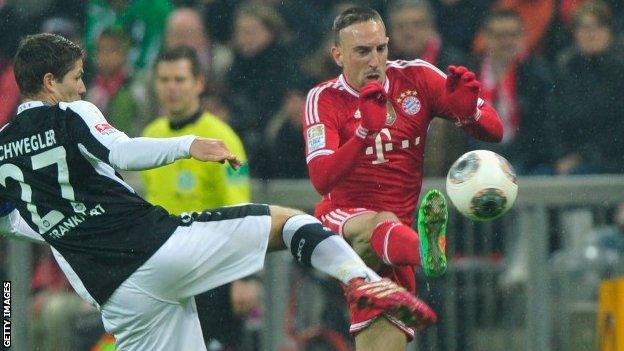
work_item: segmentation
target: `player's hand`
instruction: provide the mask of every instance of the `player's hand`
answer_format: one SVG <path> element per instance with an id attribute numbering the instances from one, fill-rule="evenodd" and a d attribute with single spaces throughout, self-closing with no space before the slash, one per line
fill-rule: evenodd
<path id="1" fill-rule="evenodd" d="M 232 154 L 222 140 L 197 137 L 192 143 L 189 152 L 192 157 L 201 161 L 207 161 L 223 163 L 227 161 L 235 171 L 240 167 L 240 161 L 236 156 Z"/>
<path id="2" fill-rule="evenodd" d="M 261 287 L 260 283 L 254 280 L 240 280 L 232 282 L 230 293 L 232 309 L 235 314 L 239 316 L 246 316 L 253 309 L 259 307 L 259 296 Z"/>
<path id="3" fill-rule="evenodd" d="M 477 102 L 481 84 L 477 81 L 474 73 L 470 71 L 465 67 L 461 66 L 454 66 L 452 65 L 448 67 L 448 73 L 446 81 L 446 95 L 449 108 L 454 117 L 460 122 L 471 120 L 475 117 L 477 110 Z"/>
<path id="4" fill-rule="evenodd" d="M 387 112 L 387 95 L 382 85 L 379 82 L 375 81 L 366 84 L 361 90 L 359 96 L 359 109 L 361 116 L 361 126 L 366 129 L 370 133 L 375 133 L 380 131 L 385 124 Z"/>

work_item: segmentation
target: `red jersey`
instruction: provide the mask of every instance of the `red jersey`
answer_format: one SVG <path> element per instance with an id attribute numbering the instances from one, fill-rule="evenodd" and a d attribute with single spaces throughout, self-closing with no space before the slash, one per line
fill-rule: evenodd
<path id="1" fill-rule="evenodd" d="M 423 159 L 428 126 L 434 116 L 446 117 L 451 115 L 444 100 L 446 75 L 436 67 L 423 60 L 406 61 L 398 60 L 387 62 L 385 86 L 389 104 L 385 127 L 373 136 L 368 136 L 351 173 L 342 179 L 324 196 L 316 208 L 315 215 L 318 217 L 336 208 L 345 207 L 362 207 L 377 211 L 390 211 L 396 214 L 404 224 L 411 225 L 423 179 Z M 319 84 L 308 93 L 303 115 L 304 135 L 306 143 L 307 163 L 320 156 L 332 154 L 353 136 L 361 122 L 358 107 L 358 92 L 349 86 L 344 76 L 340 75 L 335 79 Z M 479 106 L 484 102 L 479 99 Z"/>

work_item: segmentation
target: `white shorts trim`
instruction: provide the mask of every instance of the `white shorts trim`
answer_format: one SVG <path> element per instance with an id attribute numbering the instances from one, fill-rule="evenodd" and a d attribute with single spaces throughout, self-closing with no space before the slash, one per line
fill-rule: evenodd
<path id="1" fill-rule="evenodd" d="M 328 213 L 327 216 L 332 215 L 332 213 L 335 217 L 342 218 L 339 220 L 338 229 L 338 234 L 343 237 L 344 237 L 343 231 L 344 229 L 345 224 L 351 219 L 366 213 L 376 213 L 375 211 L 362 208 L 360 209 L 355 209 L 357 210 L 361 210 L 361 212 L 360 212 L 349 214 L 339 209 L 337 209 Z"/>

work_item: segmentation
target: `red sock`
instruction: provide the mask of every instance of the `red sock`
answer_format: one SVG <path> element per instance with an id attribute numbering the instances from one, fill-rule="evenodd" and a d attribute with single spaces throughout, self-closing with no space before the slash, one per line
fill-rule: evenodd
<path id="1" fill-rule="evenodd" d="M 419 241 L 419 236 L 413 229 L 406 225 L 388 220 L 378 224 L 374 230 L 370 240 L 370 245 L 378 256 L 388 265 L 403 265 L 420 266 Z"/>

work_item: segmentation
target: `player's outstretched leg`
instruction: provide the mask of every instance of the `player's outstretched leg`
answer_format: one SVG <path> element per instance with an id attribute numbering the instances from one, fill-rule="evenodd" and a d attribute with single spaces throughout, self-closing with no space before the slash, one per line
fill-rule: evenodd
<path id="1" fill-rule="evenodd" d="M 324 228 L 316 218 L 298 211 L 271 205 L 271 232 L 269 242 L 269 250 L 276 250 L 287 246 L 299 264 L 315 268 L 334 277 L 346 285 L 345 289 L 348 301 L 360 310 L 377 309 L 389 313 L 408 325 L 418 328 L 424 327 L 434 323 L 436 319 L 435 313 L 423 302 L 395 283 L 386 279 L 382 279 L 368 267 L 349 245 L 338 235 Z"/>
<path id="2" fill-rule="evenodd" d="M 429 277 L 438 277 L 444 274 L 447 268 L 447 261 L 445 252 L 446 244 L 446 231 L 448 219 L 448 211 L 446 201 L 444 196 L 439 190 L 433 189 L 427 192 L 422 199 L 418 213 L 418 229 L 420 237 L 420 246 L 421 264 L 425 273 Z"/>

